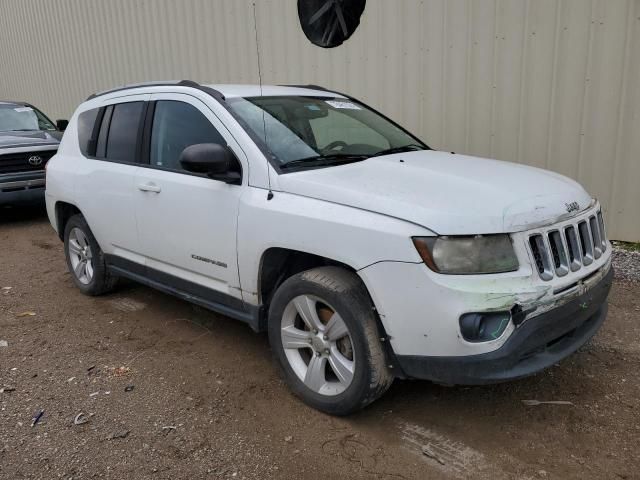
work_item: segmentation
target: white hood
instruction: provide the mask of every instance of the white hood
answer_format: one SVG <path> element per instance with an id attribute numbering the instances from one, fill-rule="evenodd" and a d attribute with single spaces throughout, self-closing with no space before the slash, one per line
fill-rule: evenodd
<path id="1" fill-rule="evenodd" d="M 442 235 L 484 234 L 522 231 L 572 216 L 588 207 L 592 201 L 590 195 L 575 181 L 556 173 L 518 164 L 436 151 L 419 151 L 371 158 L 367 160 L 346 165 L 302 171 L 278 176 L 278 183 L 282 191 L 372 211 L 412 222 Z M 579 208 L 569 214 L 567 205 L 577 202 Z"/>

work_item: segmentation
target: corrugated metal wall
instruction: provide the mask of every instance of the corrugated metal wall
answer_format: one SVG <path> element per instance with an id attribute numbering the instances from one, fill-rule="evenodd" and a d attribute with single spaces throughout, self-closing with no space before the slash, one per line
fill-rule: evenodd
<path id="1" fill-rule="evenodd" d="M 418 133 L 433 147 L 542 166 L 576 178 L 605 205 L 611 238 L 640 241 L 640 0 L 369 0 L 359 29 L 345 45 L 327 51 L 309 43 L 298 25 L 296 0 L 256 0 L 264 83 L 315 83 L 350 93 L 375 106 Z M 206 82 L 257 83 L 258 76 L 251 0 L 0 0 L 0 97 L 30 100 L 55 117 L 68 117 L 79 102 L 94 91 L 136 81 L 185 78 Z"/>

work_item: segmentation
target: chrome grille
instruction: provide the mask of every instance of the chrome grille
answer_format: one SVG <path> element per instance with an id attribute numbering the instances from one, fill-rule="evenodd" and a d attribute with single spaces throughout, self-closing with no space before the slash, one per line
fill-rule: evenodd
<path id="1" fill-rule="evenodd" d="M 599 209 L 596 213 L 580 219 L 573 224 L 566 225 L 562 228 L 552 228 L 545 232 L 529 235 L 529 247 L 534 260 L 536 269 L 542 279 L 548 281 L 555 277 L 561 277 L 591 264 L 602 256 L 606 250 L 607 246 L 606 234 L 601 211 Z"/>

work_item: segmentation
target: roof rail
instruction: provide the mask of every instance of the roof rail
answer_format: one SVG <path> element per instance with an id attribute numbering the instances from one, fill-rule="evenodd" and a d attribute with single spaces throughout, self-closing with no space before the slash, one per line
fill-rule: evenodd
<path id="1" fill-rule="evenodd" d="M 332 91 L 324 87 L 312 84 L 302 85 L 294 85 L 286 84 L 280 86 L 309 89 L 325 91 L 330 92 Z M 333 92 L 334 93 L 339 93 L 337 92 Z"/>
<path id="2" fill-rule="evenodd" d="M 304 85 L 292 85 L 286 84 L 281 86 L 307 89 L 318 90 L 336 94 L 352 100 L 357 100 L 348 94 L 336 90 L 330 89 L 325 87 L 312 84 Z"/>
<path id="3" fill-rule="evenodd" d="M 86 101 L 108 94 L 131 89 L 155 86 L 178 86 L 195 88 L 211 95 L 218 100 L 225 100 L 224 95 L 218 91 L 209 87 L 204 86 L 192 80 L 181 80 L 179 81 L 156 81 L 139 83 L 126 85 L 119 87 L 95 93 L 89 96 Z"/>

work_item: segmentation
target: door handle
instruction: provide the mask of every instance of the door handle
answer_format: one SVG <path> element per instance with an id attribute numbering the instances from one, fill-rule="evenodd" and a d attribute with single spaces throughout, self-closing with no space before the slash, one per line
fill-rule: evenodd
<path id="1" fill-rule="evenodd" d="M 149 192 L 159 193 L 161 192 L 161 188 L 155 184 L 153 183 L 148 183 L 144 184 L 139 184 L 138 187 L 139 190 Z"/>

